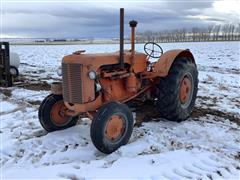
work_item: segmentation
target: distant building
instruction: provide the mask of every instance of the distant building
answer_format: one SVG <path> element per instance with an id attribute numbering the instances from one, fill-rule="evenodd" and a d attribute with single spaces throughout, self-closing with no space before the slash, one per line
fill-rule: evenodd
<path id="1" fill-rule="evenodd" d="M 45 40 L 35 40 L 36 43 L 45 43 L 47 41 Z"/>
<path id="2" fill-rule="evenodd" d="M 64 39 L 54 39 L 53 42 L 66 42 L 68 40 Z"/>

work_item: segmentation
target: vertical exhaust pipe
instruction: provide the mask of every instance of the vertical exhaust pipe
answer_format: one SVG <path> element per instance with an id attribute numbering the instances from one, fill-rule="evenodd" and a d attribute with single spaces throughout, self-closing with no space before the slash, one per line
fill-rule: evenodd
<path id="1" fill-rule="evenodd" d="M 119 56 L 120 54 L 120 61 L 119 59 L 120 68 L 123 69 L 124 67 L 124 8 L 120 8 L 120 49 L 119 54 L 120 52 Z"/>
<path id="2" fill-rule="evenodd" d="M 135 29 L 137 25 L 137 21 L 132 20 L 132 21 L 129 22 L 129 24 L 131 28 L 131 54 L 132 58 L 134 58 L 135 50 Z"/>

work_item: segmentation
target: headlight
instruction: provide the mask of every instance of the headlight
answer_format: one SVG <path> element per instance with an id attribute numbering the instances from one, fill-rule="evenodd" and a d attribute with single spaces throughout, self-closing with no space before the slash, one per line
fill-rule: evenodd
<path id="1" fill-rule="evenodd" d="M 88 74 L 90 79 L 93 80 L 95 80 L 97 76 L 96 72 L 94 71 L 90 71 Z"/>
<path id="2" fill-rule="evenodd" d="M 57 70 L 57 74 L 60 76 L 62 76 L 62 67 L 59 67 Z"/>

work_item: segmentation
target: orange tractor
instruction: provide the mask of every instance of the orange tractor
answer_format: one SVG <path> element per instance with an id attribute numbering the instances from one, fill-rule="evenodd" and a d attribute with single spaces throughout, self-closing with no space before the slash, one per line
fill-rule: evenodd
<path id="1" fill-rule="evenodd" d="M 62 61 L 62 70 L 57 74 L 62 75 L 62 82 L 53 83 L 51 87 L 52 93 L 43 100 L 39 109 L 39 120 L 44 129 L 50 132 L 67 128 L 75 125 L 80 117 L 88 117 L 92 120 L 90 133 L 92 141 L 96 148 L 104 153 L 112 153 L 120 147 L 128 142 L 133 130 L 134 120 L 130 108 L 125 104 L 134 101 L 151 101 L 159 110 L 160 116 L 169 120 L 178 121 L 184 120 L 189 117 L 193 109 L 195 103 L 198 85 L 198 73 L 195 61 L 192 53 L 188 50 L 171 50 L 164 53 L 162 49 L 158 44 L 151 42 L 146 43 L 144 46 L 145 53 L 135 52 L 135 29 L 137 25 L 137 21 L 130 21 L 129 24 L 131 28 L 131 50 L 124 50 L 124 9 L 120 8 L 120 51 L 113 53 L 85 54 L 83 50 L 78 51 L 64 57 Z M 150 62 L 149 58 L 159 58 L 154 62 Z"/>

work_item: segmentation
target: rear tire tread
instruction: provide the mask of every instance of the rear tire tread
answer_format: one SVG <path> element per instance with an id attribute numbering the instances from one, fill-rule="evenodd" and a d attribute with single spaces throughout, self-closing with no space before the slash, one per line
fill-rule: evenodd
<path id="1" fill-rule="evenodd" d="M 189 117 L 192 111 L 196 98 L 198 83 L 198 72 L 195 64 L 189 59 L 185 57 L 180 57 L 175 60 L 170 69 L 169 74 L 165 77 L 160 79 L 159 83 L 157 85 L 159 91 L 157 95 L 158 100 L 157 103 L 160 112 L 160 116 L 169 120 L 180 122 L 180 121 L 184 120 Z M 189 106 L 185 109 L 182 108 L 180 104 L 179 95 L 179 88 L 181 79 L 185 72 L 187 72 L 191 74 L 193 78 L 193 94 L 191 102 Z"/>

